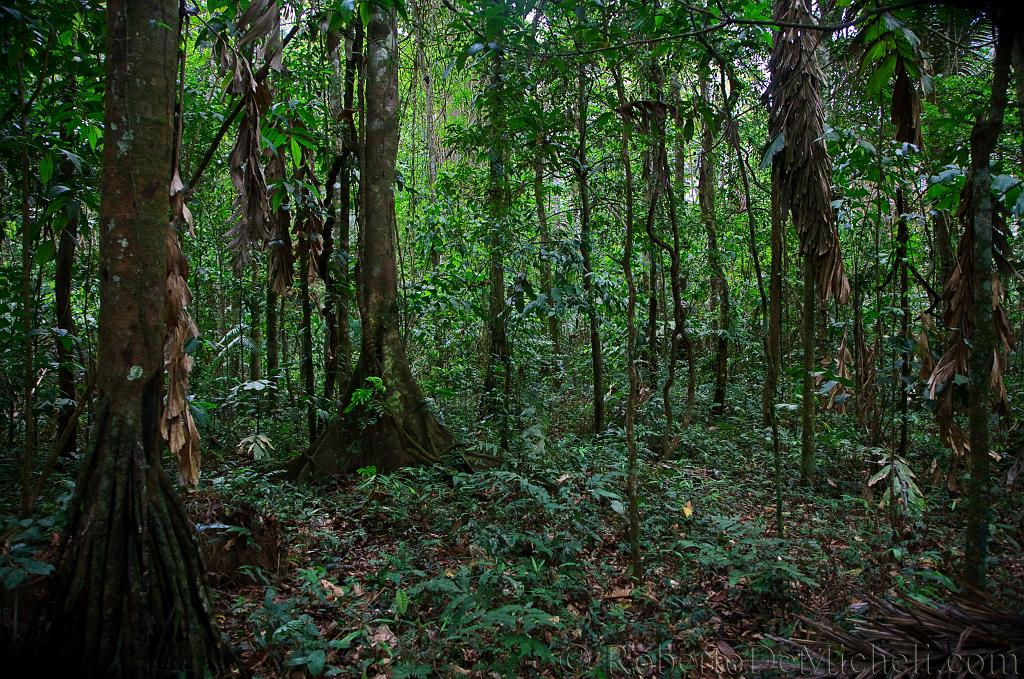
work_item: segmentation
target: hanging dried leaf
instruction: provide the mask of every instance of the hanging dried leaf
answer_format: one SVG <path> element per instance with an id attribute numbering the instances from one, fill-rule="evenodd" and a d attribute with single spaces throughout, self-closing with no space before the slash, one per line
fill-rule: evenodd
<path id="1" fill-rule="evenodd" d="M 969 379 L 969 344 L 974 331 L 975 314 L 971 281 L 973 276 L 972 179 L 969 174 L 962 193 L 957 216 L 964 229 L 958 247 L 956 264 L 947 282 L 943 293 L 946 304 L 944 325 L 951 330 L 945 351 L 932 371 L 928 383 L 929 397 L 937 399 L 936 418 L 941 440 L 953 453 L 948 480 L 952 490 L 955 483 L 956 469 L 969 451 L 968 439 L 955 422 L 955 416 L 965 398 L 961 392 Z M 1002 303 L 1003 295 L 998 270 L 1009 266 L 1003 254 L 1008 251 L 1006 244 L 1006 223 L 998 210 L 993 210 L 993 253 L 997 266 L 992 275 L 992 288 L 993 322 L 995 326 L 997 342 L 992 361 L 990 388 L 997 412 L 1005 416 L 1009 414 L 1009 404 L 1003 378 L 1010 350 L 1014 343 L 1013 331 Z"/>
<path id="2" fill-rule="evenodd" d="M 931 316 L 925 312 L 921 314 L 922 327 L 921 331 L 917 338 L 916 354 L 920 364 L 920 369 L 918 375 L 919 380 L 924 381 L 929 379 L 935 367 L 935 363 L 930 345 L 929 333 L 932 328 Z"/>
<path id="3" fill-rule="evenodd" d="M 635 100 L 617 108 L 616 111 L 626 120 L 634 125 L 642 132 L 646 133 L 661 126 L 670 115 L 676 116 L 677 112 L 676 106 L 655 100 Z"/>
<path id="4" fill-rule="evenodd" d="M 251 249 L 264 246 L 271 235 L 273 227 L 267 183 L 262 167 L 260 126 L 262 117 L 273 101 L 269 87 L 254 76 L 252 63 L 257 45 L 262 42 L 261 56 L 267 69 L 280 71 L 282 67 L 282 47 L 280 9 L 275 0 L 253 0 L 239 18 L 238 25 L 241 36 L 235 46 L 228 45 L 226 41 L 220 39 L 218 46 L 221 74 L 232 74 L 227 91 L 242 98 L 242 115 L 236 139 L 229 156 L 229 168 L 232 182 L 237 192 L 232 216 L 233 224 L 228 232 L 229 246 L 235 256 L 235 268 L 243 268 L 251 262 Z"/>
<path id="5" fill-rule="evenodd" d="M 184 204 L 184 191 L 176 170 L 171 187 L 171 201 L 173 217 L 168 229 L 166 242 L 167 258 L 166 294 L 164 315 L 168 332 L 164 349 L 166 370 L 168 377 L 166 401 L 161 422 L 161 434 L 178 461 L 179 479 L 184 486 L 195 486 L 198 482 L 200 470 L 200 437 L 192 416 L 188 401 L 189 377 L 194 363 L 186 350 L 188 343 L 198 335 L 198 329 L 188 310 L 192 295 L 187 284 L 188 264 L 181 247 L 179 232 L 187 222 L 191 228 L 191 216 Z"/>
<path id="6" fill-rule="evenodd" d="M 303 154 L 303 163 L 298 178 L 306 184 L 302 190 L 302 204 L 297 212 L 295 228 L 298 241 L 296 245 L 300 259 L 304 258 L 307 262 L 307 270 L 299 273 L 306 276 L 311 282 L 318 274 L 318 264 L 323 246 L 323 235 L 324 223 L 319 204 L 313 198 L 307 186 L 319 187 L 315 172 L 312 154 L 304 149 Z"/>
<path id="7" fill-rule="evenodd" d="M 857 409 L 858 421 L 862 424 L 868 424 L 869 428 L 875 426 L 879 419 L 876 405 L 875 392 L 876 369 L 875 362 L 875 348 L 867 346 L 863 339 L 863 333 L 860 333 L 857 362 L 857 371 L 859 378 L 859 383 L 857 397 Z"/>
<path id="8" fill-rule="evenodd" d="M 801 252 L 812 258 L 819 290 L 824 298 L 835 297 L 841 304 L 849 300 L 849 286 L 843 264 L 832 203 L 831 164 L 824 141 L 824 116 L 821 98 L 823 75 L 816 53 L 822 32 L 783 26 L 776 35 L 770 62 L 771 80 L 768 91 L 770 122 L 770 137 L 784 144 L 773 157 L 781 180 L 781 206 L 783 215 L 790 215 L 799 236 Z M 775 3 L 774 18 L 782 24 L 803 25 L 815 22 L 803 0 L 781 0 Z"/>
<path id="9" fill-rule="evenodd" d="M 847 346 L 847 335 L 845 331 L 835 357 L 830 363 L 834 362 L 835 374 L 842 380 L 850 380 L 853 375 L 851 367 L 853 362 L 853 357 Z M 847 388 L 842 381 L 837 380 L 835 384 L 829 390 L 824 408 L 835 412 L 846 413 Z"/>
<path id="10" fill-rule="evenodd" d="M 274 291 L 279 295 L 285 295 L 291 287 L 294 276 L 294 254 L 290 230 L 290 212 L 284 208 L 283 203 L 273 214 L 274 232 L 269 244 L 269 269 Z M 284 161 L 280 154 L 272 154 L 267 163 L 265 173 L 268 185 L 276 183 L 284 178 L 285 170 Z"/>

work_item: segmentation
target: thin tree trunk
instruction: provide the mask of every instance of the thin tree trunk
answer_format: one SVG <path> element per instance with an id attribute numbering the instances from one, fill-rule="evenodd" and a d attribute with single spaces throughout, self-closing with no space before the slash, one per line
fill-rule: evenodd
<path id="1" fill-rule="evenodd" d="M 630 149 L 631 134 L 630 121 L 622 119 L 621 156 L 625 178 L 625 225 L 623 271 L 627 286 L 627 338 L 626 357 L 629 388 L 626 407 L 625 428 L 627 447 L 627 479 L 628 525 L 630 542 L 631 576 L 638 581 L 643 577 L 643 562 L 640 550 L 640 527 L 639 504 L 637 492 L 637 447 L 635 429 L 635 421 L 638 404 L 639 381 L 636 362 L 636 289 L 632 268 L 632 258 L 634 234 L 634 213 L 633 209 L 634 191 Z M 620 71 L 617 66 L 613 72 L 619 107 L 623 109 L 626 105 L 625 92 Z"/>
<path id="2" fill-rule="evenodd" d="M 704 124 L 698 174 L 700 212 L 707 234 L 709 264 L 712 272 L 711 293 L 719 313 L 712 330 L 716 336 L 715 377 L 711 411 L 712 416 L 719 416 L 725 411 L 728 374 L 730 315 L 729 287 L 722 267 L 720 250 L 718 245 L 714 199 L 715 185 L 714 170 L 712 157 L 713 133 L 710 125 Z M 708 96 L 706 75 L 702 80 L 702 93 L 706 100 Z"/>
<path id="3" fill-rule="evenodd" d="M 783 254 L 785 246 L 785 216 L 781 202 L 781 188 L 779 172 L 779 162 L 772 163 L 771 180 L 771 255 L 769 281 L 769 297 L 768 330 L 767 337 L 768 357 L 764 390 L 770 397 L 770 420 L 772 439 L 776 497 L 776 522 L 779 535 L 783 535 L 783 520 L 782 516 L 783 504 L 781 446 L 778 427 L 778 416 L 774 406 L 778 395 L 778 384 L 781 371 L 781 339 L 783 299 Z"/>
<path id="4" fill-rule="evenodd" d="M 343 153 L 338 153 L 328 173 L 324 199 L 324 208 L 327 214 L 324 225 L 322 247 L 317 268 L 324 283 L 326 295 L 321 312 L 324 322 L 326 333 L 324 348 L 324 399 L 333 400 L 338 373 L 340 346 L 340 337 L 338 317 L 338 299 L 340 290 L 334 265 L 336 259 L 334 230 L 338 220 L 337 192 L 335 188 L 345 161 Z"/>
<path id="5" fill-rule="evenodd" d="M 317 438 L 317 418 L 315 400 L 315 377 L 313 355 L 312 326 L 312 309 L 309 284 L 309 247 L 299 246 L 300 264 L 299 270 L 300 282 L 300 298 L 302 318 L 301 340 L 302 344 L 301 369 L 304 392 L 307 401 L 306 406 L 306 415 L 309 440 L 311 447 Z"/>
<path id="6" fill-rule="evenodd" d="M 815 275 L 812 256 L 804 254 L 803 261 L 804 284 L 801 324 L 801 334 L 803 354 L 801 450 L 800 472 L 801 482 L 807 485 L 813 484 L 815 472 L 815 416 L 816 404 L 814 387 L 815 357 L 815 325 L 814 321 L 816 304 L 815 291 Z"/>
<path id="7" fill-rule="evenodd" d="M 68 207 L 68 220 L 60 233 L 56 261 L 54 286 L 55 294 L 56 327 L 67 334 L 57 340 L 58 382 L 60 398 L 66 402 L 61 406 L 58 418 L 58 439 L 65 442 L 58 454 L 69 455 L 77 450 L 77 417 L 73 416 L 77 398 L 73 360 L 73 354 L 65 340 L 74 341 L 75 327 L 72 313 L 71 298 L 75 252 L 78 236 L 79 206 L 75 203 Z M 69 160 L 62 163 L 61 184 L 72 185 L 73 167 Z"/>
<path id="8" fill-rule="evenodd" d="M 577 73 L 577 123 L 578 141 L 575 171 L 579 190 L 580 212 L 580 246 L 582 261 L 583 285 L 589 330 L 593 383 L 593 433 L 597 435 L 604 431 L 604 371 L 601 342 L 593 278 L 590 189 L 589 184 L 590 169 L 587 158 L 587 141 L 589 100 L 587 94 L 588 86 L 584 65 L 580 63 Z M 577 7 L 577 17 L 583 22 L 585 17 L 582 5 Z"/>
<path id="9" fill-rule="evenodd" d="M 551 262 L 551 247 L 550 232 L 546 209 L 546 200 L 544 188 L 544 163 L 542 155 L 543 143 L 543 136 L 538 136 L 536 157 L 534 163 L 534 195 L 538 224 L 541 252 L 541 283 L 542 291 L 549 305 L 553 303 L 552 292 L 553 280 Z M 560 332 L 558 319 L 555 314 L 549 312 L 547 325 L 554 355 L 560 355 Z"/>
<path id="10" fill-rule="evenodd" d="M 34 323 L 34 313 L 32 275 L 33 271 L 33 248 L 31 222 L 31 178 L 29 156 L 30 143 L 28 137 L 28 111 L 30 104 L 27 98 L 21 65 L 18 69 L 18 102 L 21 113 L 20 123 L 22 134 L 27 136 L 23 141 L 21 169 L 22 173 L 21 218 L 22 241 L 21 246 L 21 306 L 23 341 L 22 365 L 24 398 L 23 419 L 25 424 L 24 437 L 20 460 L 21 512 L 23 518 L 31 515 L 33 508 L 32 479 L 36 442 L 35 387 L 35 341 L 32 331 Z"/>
<path id="11" fill-rule="evenodd" d="M 346 130 L 345 147 L 340 175 L 340 209 L 338 251 L 339 258 L 338 293 L 338 361 L 339 377 L 345 380 L 349 378 L 352 369 L 351 360 L 352 349 L 350 336 L 351 296 L 350 290 L 351 272 L 351 228 L 353 176 L 354 161 L 358 159 L 358 138 L 353 110 L 355 105 L 355 86 L 357 74 L 357 63 L 363 58 L 363 27 L 361 21 L 356 21 L 350 59 L 346 61 L 343 106 L 349 113 L 346 117 Z"/>
<path id="12" fill-rule="evenodd" d="M 275 381 L 278 379 L 279 361 L 278 297 L 274 289 L 273 280 L 266 282 L 266 336 L 267 340 L 266 349 L 266 373 L 268 378 Z"/>
<path id="13" fill-rule="evenodd" d="M 991 377 L 997 342 L 993 311 L 993 209 L 991 191 L 990 161 L 1001 131 L 1007 100 L 1010 54 L 1015 31 L 1008 28 L 1010 20 L 997 21 L 998 36 L 993 68 L 994 72 L 989 110 L 978 117 L 971 135 L 971 161 L 970 165 L 973 239 L 972 272 L 974 331 L 971 339 L 968 418 L 970 445 L 970 479 L 968 487 L 964 564 L 964 578 L 970 585 L 984 587 L 986 580 L 991 494 L 990 459 Z"/>
<path id="14" fill-rule="evenodd" d="M 252 273 L 250 281 L 252 288 L 250 295 L 250 338 L 252 345 L 250 352 L 249 379 L 253 381 L 260 380 L 262 375 L 261 336 L 261 329 L 262 325 L 260 303 L 260 295 L 258 294 L 260 277 L 258 260 L 254 258 L 252 264 Z"/>

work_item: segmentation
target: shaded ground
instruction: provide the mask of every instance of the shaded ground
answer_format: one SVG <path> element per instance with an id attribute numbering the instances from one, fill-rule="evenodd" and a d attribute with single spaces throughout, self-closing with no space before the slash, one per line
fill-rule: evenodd
<path id="1" fill-rule="evenodd" d="M 862 462 L 865 453 L 823 423 L 821 481 L 815 494 L 786 493 L 786 538 L 774 534 L 774 494 L 761 432 L 739 417 L 718 427 L 694 426 L 682 439 L 677 460 L 646 460 L 640 472 L 647 581 L 633 584 L 627 577 L 621 441 L 610 439 L 586 445 L 569 437 L 548 448 L 543 462 L 528 460 L 522 473 L 486 469 L 470 475 L 434 468 L 375 476 L 319 487 L 295 487 L 240 469 L 214 478 L 190 503 L 198 509 L 216 498 L 250 506 L 282 522 L 286 559 L 279 573 L 251 569 L 215 590 L 220 623 L 249 669 L 261 676 L 278 676 L 284 671 L 343 676 L 738 676 L 744 660 L 784 655 L 768 637 L 801 635 L 798 614 L 828 619 L 862 605 L 858 595 L 902 590 L 940 598 L 950 584 L 958 554 L 961 528 L 944 489 L 928 488 L 924 513 L 904 519 L 905 528 L 895 538 L 877 499 L 865 496 L 863 482 L 878 466 Z M 995 573 L 1001 582 L 1014 582 L 1024 574 L 1020 527 L 996 520 L 994 530 Z M 1020 516 L 1007 506 L 996 516 Z M 795 452 L 785 466 L 795 469 Z"/>

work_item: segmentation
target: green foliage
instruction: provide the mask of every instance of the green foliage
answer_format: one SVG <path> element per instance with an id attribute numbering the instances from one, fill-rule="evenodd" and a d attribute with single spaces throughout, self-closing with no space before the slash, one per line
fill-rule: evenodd
<path id="1" fill-rule="evenodd" d="M 52 564 L 39 560 L 39 551 L 51 537 L 55 521 L 53 517 L 38 519 L 18 519 L 11 517 L 5 517 L 0 540 L 0 582 L 5 589 L 13 591 L 31 577 L 49 575 L 54 569 Z"/>

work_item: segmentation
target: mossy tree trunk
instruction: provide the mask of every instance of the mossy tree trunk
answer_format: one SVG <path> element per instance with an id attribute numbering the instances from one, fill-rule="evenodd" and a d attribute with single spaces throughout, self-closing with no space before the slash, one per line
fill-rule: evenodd
<path id="1" fill-rule="evenodd" d="M 451 435 L 431 413 L 414 378 L 404 349 L 399 316 L 394 184 L 399 135 L 398 46 L 394 12 L 374 5 L 372 17 L 366 29 L 365 116 L 361 178 L 362 224 L 357 275 L 362 332 L 361 355 L 340 401 L 347 410 L 357 390 L 370 389 L 374 396 L 370 402 L 347 411 L 327 429 L 296 466 L 299 478 L 349 471 L 372 465 L 379 472 L 391 471 L 401 467 L 434 462 L 454 444 Z M 380 378 L 384 393 L 373 387 L 368 377 Z"/>
<path id="2" fill-rule="evenodd" d="M 178 4 L 173 0 L 111 0 L 107 7 L 107 77 L 101 211 L 101 295 L 98 391 L 92 437 L 70 507 L 55 586 L 56 611 L 51 629 L 54 654 L 75 668 L 76 676 L 148 677 L 177 675 L 198 676 L 220 664 L 218 636 L 210 616 L 193 529 L 169 477 L 161 469 L 162 445 L 159 429 L 164 359 L 166 272 L 172 144 L 172 128 L 178 34 Z"/>
<path id="3" fill-rule="evenodd" d="M 998 37 L 993 68 L 994 72 L 989 110 L 978 117 L 971 134 L 970 189 L 971 193 L 973 242 L 972 261 L 972 286 L 975 329 L 971 339 L 968 418 L 970 442 L 966 532 L 964 558 L 964 578 L 970 585 L 980 588 L 985 586 L 991 504 L 990 452 L 991 448 L 991 388 L 994 358 L 998 341 L 993 311 L 993 213 L 990 162 L 1002 129 L 1007 99 L 1011 49 L 1016 31 L 1009 28 L 1010 22 L 1005 18 L 997 22 Z"/>

